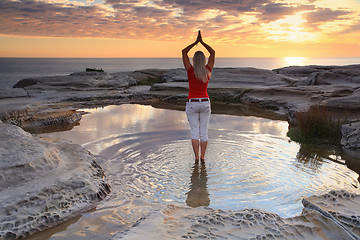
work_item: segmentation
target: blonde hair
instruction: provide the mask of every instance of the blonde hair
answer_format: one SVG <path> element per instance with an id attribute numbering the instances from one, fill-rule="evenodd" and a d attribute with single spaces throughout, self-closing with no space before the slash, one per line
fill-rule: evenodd
<path id="1" fill-rule="evenodd" d="M 193 60 L 195 77 L 199 80 L 204 82 L 205 84 L 209 79 L 209 72 L 206 66 L 206 59 L 204 54 L 202 51 L 198 51 L 194 53 Z"/>

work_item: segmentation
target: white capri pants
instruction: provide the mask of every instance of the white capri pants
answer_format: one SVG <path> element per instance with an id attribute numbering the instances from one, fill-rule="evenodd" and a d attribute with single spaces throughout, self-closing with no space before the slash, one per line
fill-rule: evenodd
<path id="1" fill-rule="evenodd" d="M 186 113 L 188 121 L 190 126 L 191 132 L 191 138 L 197 140 L 201 139 L 200 140 L 200 142 L 204 142 L 208 141 L 208 127 L 211 111 L 210 101 L 196 102 L 191 102 L 191 99 L 190 102 L 186 102 Z"/>

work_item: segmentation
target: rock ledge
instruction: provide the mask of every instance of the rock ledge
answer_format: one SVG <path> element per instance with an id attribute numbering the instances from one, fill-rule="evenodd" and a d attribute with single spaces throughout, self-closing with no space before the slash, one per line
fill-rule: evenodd
<path id="1" fill-rule="evenodd" d="M 36 232 L 49 228 L 77 215 L 81 212 L 93 207 L 97 201 L 105 197 L 110 191 L 109 186 L 104 179 L 103 169 L 96 162 L 97 158 L 79 145 L 74 144 L 64 141 L 50 141 L 35 137 L 16 126 L 8 124 L 0 123 L 0 231 L 0 239 L 12 239 L 25 237 Z"/>

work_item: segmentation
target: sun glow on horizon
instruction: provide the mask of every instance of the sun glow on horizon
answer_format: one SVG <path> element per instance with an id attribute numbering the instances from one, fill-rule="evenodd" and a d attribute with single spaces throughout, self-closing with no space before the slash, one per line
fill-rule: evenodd
<path id="1" fill-rule="evenodd" d="M 283 59 L 286 67 L 287 66 L 300 66 L 304 65 L 306 61 L 306 57 L 283 57 Z"/>

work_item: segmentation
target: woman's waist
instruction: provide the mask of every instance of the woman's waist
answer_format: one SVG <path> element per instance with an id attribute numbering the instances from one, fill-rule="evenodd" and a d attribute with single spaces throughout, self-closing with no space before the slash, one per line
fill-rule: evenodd
<path id="1" fill-rule="evenodd" d="M 206 98 L 189 98 L 188 97 L 187 102 L 209 102 L 210 100 L 208 97 Z"/>

